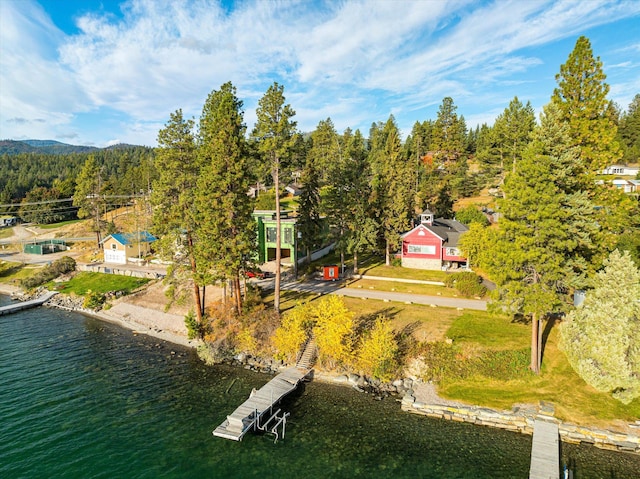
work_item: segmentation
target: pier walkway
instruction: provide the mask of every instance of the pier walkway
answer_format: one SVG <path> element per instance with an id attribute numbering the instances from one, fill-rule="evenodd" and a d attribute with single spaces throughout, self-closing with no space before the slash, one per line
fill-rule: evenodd
<path id="1" fill-rule="evenodd" d="M 251 430 L 260 430 L 275 434 L 276 441 L 279 437 L 278 428 L 282 427 L 282 436 L 284 436 L 284 426 L 289 413 L 282 413 L 279 417 L 280 409 L 273 411 L 273 407 L 279 403 L 281 399 L 298 387 L 299 383 L 307 377 L 312 371 L 311 366 L 315 358 L 316 350 L 315 340 L 311 339 L 305 346 L 295 367 L 288 368 L 276 376 L 260 389 L 252 392 L 249 398 L 243 403 L 219 426 L 213 432 L 214 436 L 237 441 L 241 441 L 245 434 Z"/>
<path id="2" fill-rule="evenodd" d="M 19 311 L 30 308 L 40 306 L 46 302 L 52 297 L 58 293 L 54 291 L 49 291 L 38 298 L 31 300 L 13 304 L 8 305 L 0 307 L 0 316 L 13 313 Z"/>
<path id="3" fill-rule="evenodd" d="M 554 420 L 538 416 L 535 421 L 534 428 L 529 479 L 558 479 L 560 476 L 560 456 L 559 430 L 558 423 Z"/>

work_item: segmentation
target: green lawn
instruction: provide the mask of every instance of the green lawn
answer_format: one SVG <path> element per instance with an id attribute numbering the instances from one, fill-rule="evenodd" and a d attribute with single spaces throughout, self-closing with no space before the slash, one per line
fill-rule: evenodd
<path id="1" fill-rule="evenodd" d="M 443 282 L 447 275 L 447 272 L 404 268 L 400 266 L 386 266 L 383 258 L 377 255 L 367 254 L 369 255 L 361 255 L 358 260 L 359 274 L 365 275 L 405 279 L 411 279 Z M 315 268 L 319 270 L 322 265 L 340 264 L 340 254 L 333 250 L 330 254 L 312 263 Z M 353 255 L 345 255 L 345 265 L 349 268 L 353 267 Z"/>
<path id="2" fill-rule="evenodd" d="M 8 238 L 12 236 L 13 234 L 13 228 L 8 228 L 4 227 L 0 229 L 0 239 Z"/>
<path id="3" fill-rule="evenodd" d="M 443 282 L 449 273 L 441 271 L 423 270 L 418 269 L 404 268 L 400 266 L 386 266 L 383 260 L 369 264 L 361 265 L 359 273 L 365 275 L 405 279 L 412 279 L 428 281 L 436 281 Z"/>
<path id="4" fill-rule="evenodd" d="M 370 289 L 391 292 L 419 294 L 424 295 L 450 297 L 463 297 L 456 289 L 448 288 L 442 286 L 407 283 L 379 280 L 367 280 L 365 275 L 365 279 L 354 280 L 345 285 L 350 288 L 365 289 Z"/>
<path id="5" fill-rule="evenodd" d="M 491 314 L 486 312 L 464 312 L 451 326 L 446 335 L 457 343 L 467 343 L 477 345 L 494 350 L 519 349 L 528 346 L 530 339 L 530 330 L 528 325 L 513 322 L 508 316 Z"/>
<path id="6" fill-rule="evenodd" d="M 79 295 L 84 295 L 90 290 L 94 292 L 104 293 L 112 291 L 123 291 L 127 294 L 149 282 L 149 279 L 107 274 L 88 272 L 78 272 L 70 281 L 56 283 L 52 282 L 47 284 L 48 288 L 67 294 L 73 293 Z"/>
<path id="7" fill-rule="evenodd" d="M 5 261 L 0 260 L 0 282 L 10 284 L 17 285 L 21 279 L 29 277 L 42 269 L 42 266 L 30 265 L 26 265 L 22 263 Z"/>
<path id="8" fill-rule="evenodd" d="M 545 347 L 541 375 L 536 375 L 528 371 L 523 371 L 517 379 L 504 381 L 478 376 L 463 379 L 442 381 L 438 391 L 445 397 L 473 404 L 509 410 L 515 403 L 528 403 L 537 404 L 542 400 L 551 402 L 555 405 L 556 417 L 566 421 L 586 425 L 609 427 L 616 424 L 616 420 L 631 422 L 640 417 L 640 398 L 628 405 L 624 405 L 607 394 L 598 392 L 583 381 L 571 367 L 562 351 L 558 349 L 559 335 L 558 327 L 554 326 L 550 333 Z M 494 350 L 521 350 L 528 347 L 530 342 L 530 325 L 512 322 L 506 317 L 477 312 L 472 314 L 465 313 L 454 320 L 446 335 L 457 344 L 480 351 L 489 349 Z"/>
<path id="9" fill-rule="evenodd" d="M 359 317 L 374 317 L 382 313 L 390 318 L 396 331 L 410 334 L 420 342 L 443 341 L 446 337 L 453 340 L 452 346 L 457 353 L 453 361 L 471 357 L 482 358 L 483 371 L 491 370 L 490 376 L 504 367 L 510 370 L 509 380 L 502 380 L 480 374 L 480 365 L 463 379 L 447 378 L 438 385 L 439 393 L 444 397 L 470 404 L 509 410 L 516 404 L 521 403 L 537 405 L 541 400 L 554 403 L 556 417 L 567 422 L 604 428 L 616 429 L 640 418 L 640 398 L 625 406 L 608 394 L 599 392 L 588 385 L 577 375 L 558 346 L 559 340 L 558 325 L 551 328 L 545 347 L 541 375 L 535 375 L 527 369 L 531 329 L 530 324 L 512 321 L 510 317 L 481 311 L 460 311 L 448 308 L 432 308 L 427 306 L 386 303 L 377 300 L 343 297 L 345 305 Z M 302 302 L 313 301 L 321 296 L 313 294 L 284 291 L 281 298 L 281 309 L 285 312 Z M 525 362 L 510 363 L 514 357 L 522 358 L 523 354 Z M 264 300 L 272 302 L 272 293 Z M 494 371 L 493 361 L 500 361 Z"/>
<path id="10" fill-rule="evenodd" d="M 81 220 L 77 219 L 78 220 L 70 220 L 57 223 L 47 224 L 39 224 L 38 227 L 44 229 L 53 229 L 58 228 L 72 224 L 78 223 L 83 221 L 85 220 Z"/>

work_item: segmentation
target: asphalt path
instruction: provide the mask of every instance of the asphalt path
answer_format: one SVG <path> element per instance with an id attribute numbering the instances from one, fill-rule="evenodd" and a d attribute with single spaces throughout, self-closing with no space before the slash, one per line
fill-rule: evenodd
<path id="1" fill-rule="evenodd" d="M 315 280 L 305 281 L 306 282 L 283 281 L 281 284 L 281 289 L 308 293 L 323 294 L 333 294 L 361 298 L 417 304 L 445 307 L 469 309 L 487 311 L 487 302 L 483 300 L 478 300 L 437 296 L 381 291 L 377 290 L 349 288 L 343 286 L 342 282 L 335 282 Z M 274 279 L 265 279 L 257 281 L 260 286 L 273 289 L 274 285 Z"/>

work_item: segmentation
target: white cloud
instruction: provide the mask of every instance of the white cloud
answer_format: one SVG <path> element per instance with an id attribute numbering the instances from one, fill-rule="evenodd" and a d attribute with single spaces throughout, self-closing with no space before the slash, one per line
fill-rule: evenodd
<path id="1" fill-rule="evenodd" d="M 505 107 L 519 84 L 527 83 L 527 90 L 519 95 L 537 95 L 538 84 L 525 75 L 543 63 L 535 48 L 582 33 L 589 28 L 640 14 L 640 2 L 592 0 L 528 1 L 358 1 L 328 2 L 250 0 L 236 3 L 231 10 L 214 0 L 129 0 L 121 4 L 121 15 L 95 13 L 76 18 L 79 32 L 69 36 L 58 30 L 36 3 L 0 0 L 1 47 L 0 136 L 13 137 L 22 131 L 67 136 L 80 135 L 84 142 L 119 141 L 150 144 L 172 111 L 182 108 L 186 117 L 198 116 L 209 91 L 231 80 L 245 103 L 247 128 L 253 127 L 256 103 L 273 80 L 283 84 L 301 130 L 312 130 L 320 120 L 331 117 L 340 132 L 346 127 L 367 129 L 372 122 L 386 119 L 392 111 L 412 125 L 410 118 L 435 111 L 445 95 L 486 111 L 469 114 L 459 110 L 469 120 L 486 118 Z M 88 140 L 89 130 L 78 125 L 76 116 L 86 111 L 112 116 L 109 126 Z M 638 82 L 622 77 L 612 91 L 626 99 Z M 623 54 L 613 62 L 616 71 L 634 72 Z M 640 48 L 636 36 L 627 48 Z"/>
<path id="2" fill-rule="evenodd" d="M 71 73 L 52 58 L 55 53 L 55 46 L 63 39 L 63 35 L 52 23 L 41 7 L 32 3 L 17 3 L 1 1 L 0 6 L 0 43 L 2 50 L 0 57 L 0 82 L 2 86 L 0 94 L 0 137 L 32 137 L 31 132 L 40 133 L 55 130 L 68 124 L 74 118 L 71 112 L 87 110 L 86 99 Z"/>

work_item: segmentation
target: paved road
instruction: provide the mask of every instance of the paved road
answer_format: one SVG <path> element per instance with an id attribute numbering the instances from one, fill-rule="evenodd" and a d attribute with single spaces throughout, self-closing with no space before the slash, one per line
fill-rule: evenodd
<path id="1" fill-rule="evenodd" d="M 393 292 L 389 292 L 376 290 L 365 290 L 345 287 L 339 282 L 330 282 L 324 281 L 312 280 L 305 282 L 282 281 L 281 286 L 282 289 L 302 292 L 322 294 L 333 294 L 370 299 L 385 300 L 397 302 L 440 306 L 445 307 L 469 309 L 487 311 L 487 301 L 468 299 Z M 273 288 L 273 279 L 266 279 L 257 282 L 263 287 Z"/>

